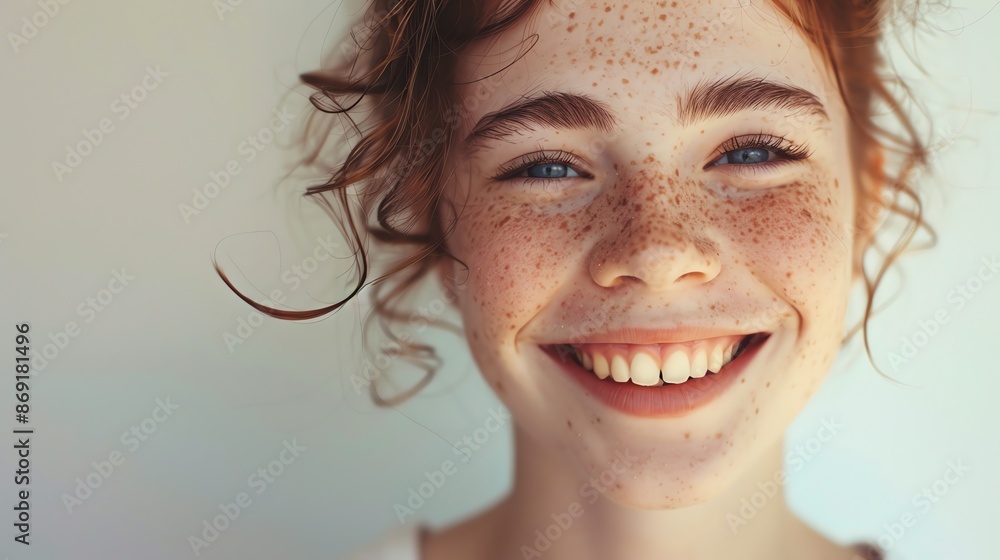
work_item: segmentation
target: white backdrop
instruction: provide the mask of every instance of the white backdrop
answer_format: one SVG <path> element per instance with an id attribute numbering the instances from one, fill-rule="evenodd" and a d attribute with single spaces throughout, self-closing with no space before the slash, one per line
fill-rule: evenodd
<path id="1" fill-rule="evenodd" d="M 108 558 L 173 559 L 195 557 L 189 537 L 206 538 L 198 558 L 335 558 L 399 525 L 394 506 L 455 452 L 449 444 L 475 432 L 499 403 L 480 380 L 461 340 L 439 335 L 447 367 L 428 390 L 397 410 L 376 409 L 348 380 L 359 368 L 360 319 L 367 310 L 366 297 L 326 320 L 301 323 L 257 319 L 215 276 L 210 256 L 265 295 L 278 288 L 292 308 L 312 308 L 336 299 L 350 261 L 311 261 L 318 247 L 337 243 L 327 216 L 299 199 L 304 181 L 280 181 L 294 154 L 287 133 L 308 115 L 296 74 L 313 69 L 357 15 L 358 5 L 309 0 L 276 3 L 248 0 L 158 2 L 11 0 L 0 6 L 2 87 L 0 193 L 0 356 L 0 432 L 6 433 L 0 454 L 0 557 L 15 559 Z M 940 147 L 933 154 L 941 179 L 926 189 L 930 220 L 942 235 L 937 249 L 904 259 L 905 290 L 873 324 L 873 354 L 883 369 L 909 386 L 889 383 L 873 372 L 856 341 L 845 349 L 825 387 L 789 431 L 789 446 L 812 450 L 787 484 L 791 503 L 810 522 L 841 541 L 882 538 L 901 559 L 992 558 L 992 522 L 999 497 L 996 400 L 1000 386 L 992 351 L 1000 308 L 1000 279 L 976 280 L 982 259 L 1000 259 L 1000 192 L 995 175 L 1000 103 L 1000 10 L 982 1 L 945 6 L 925 1 L 925 17 L 945 28 L 916 52 L 932 77 L 915 76 L 910 83 L 934 112 Z M 447 524 L 501 496 L 510 481 L 511 437 L 506 429 L 490 438 L 416 513 L 430 524 Z M 14 325 L 29 321 L 36 358 L 30 384 L 30 547 L 15 543 L 15 434 Z M 832 418 L 843 427 L 819 447 L 812 439 L 821 423 Z M 903 353 L 906 340 L 921 345 L 903 366 L 893 365 L 890 352 Z M 954 485 L 939 482 L 953 463 L 969 469 Z M 214 533 L 205 526 L 227 509 L 234 518 Z M 40 16 L 45 5 L 59 6 L 57 14 Z M 884 289 L 891 292 L 900 275 L 892 274 Z M 929 488 L 934 501 L 914 497 Z"/>

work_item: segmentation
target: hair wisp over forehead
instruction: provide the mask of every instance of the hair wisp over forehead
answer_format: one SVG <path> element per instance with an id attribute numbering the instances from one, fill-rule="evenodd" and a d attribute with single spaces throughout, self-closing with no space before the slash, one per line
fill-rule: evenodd
<path id="1" fill-rule="evenodd" d="M 302 74 L 301 80 L 316 91 L 309 97 L 315 108 L 304 129 L 302 166 L 326 169 L 324 161 L 336 143 L 347 144 L 347 155 L 338 159 L 327 182 L 306 189 L 305 196 L 314 198 L 329 214 L 354 250 L 355 272 L 354 287 L 346 297 L 328 306 L 306 311 L 288 311 L 265 306 L 240 293 L 213 260 L 220 278 L 242 299 L 261 312 L 280 319 L 309 320 L 335 312 L 369 286 L 375 314 L 366 318 L 365 331 L 375 319 L 390 342 L 381 352 L 403 358 L 425 372 L 420 381 L 398 395 L 385 399 L 371 382 L 370 391 L 377 404 L 393 405 L 410 396 L 429 382 L 440 363 L 433 347 L 393 334 L 392 324 L 405 324 L 413 314 L 405 305 L 406 295 L 445 258 L 459 262 L 446 248 L 450 227 L 440 221 L 446 175 L 444 163 L 453 146 L 455 130 L 466 110 L 456 93 L 454 76 L 459 53 L 474 41 L 495 37 L 546 5 L 562 11 L 557 0 L 375 0 L 365 15 L 366 32 L 354 34 L 355 48 L 348 55 L 336 49 L 322 69 Z M 865 250 L 856 256 L 856 268 L 862 272 L 868 297 L 862 328 L 869 357 L 867 330 L 876 286 L 921 226 L 934 234 L 923 220 L 920 199 L 910 182 L 916 170 L 927 164 L 927 152 L 900 101 L 892 94 L 893 81 L 880 75 L 885 63 L 878 51 L 879 26 L 885 7 L 883 0 L 775 0 L 774 5 L 816 46 L 831 69 L 852 121 L 851 135 L 860 209 L 877 205 L 906 219 L 909 225 L 871 278 L 862 266 L 863 256 L 875 241 L 860 217 L 857 234 L 865 236 Z M 807 93 L 747 79 L 725 77 L 701 85 L 706 93 L 725 86 L 757 102 L 797 103 L 807 110 L 821 111 Z M 688 104 L 685 115 L 692 118 L 700 111 L 725 111 L 733 96 L 705 94 Z M 386 272 L 372 279 L 368 236 L 395 258 L 385 264 Z M 888 107 L 899 131 L 874 123 L 875 104 Z M 896 156 L 892 173 L 871 157 L 882 149 Z M 351 134 L 334 133 L 338 122 Z M 530 49 L 531 36 L 523 38 Z"/>

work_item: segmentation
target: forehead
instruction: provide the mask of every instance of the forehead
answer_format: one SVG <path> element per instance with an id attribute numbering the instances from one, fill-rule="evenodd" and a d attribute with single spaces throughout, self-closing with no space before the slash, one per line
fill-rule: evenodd
<path id="1" fill-rule="evenodd" d="M 478 115 L 501 108 L 512 100 L 541 91 L 572 91 L 603 98 L 620 114 L 657 108 L 669 113 L 681 93 L 701 82 L 736 75 L 752 75 L 799 86 L 814 93 L 825 105 L 831 99 L 832 81 L 824 62 L 800 31 L 768 2 L 743 0 L 672 1 L 646 0 L 619 2 L 576 0 L 541 0 L 537 11 L 498 36 L 474 43 L 460 56 L 456 78 L 459 96 L 468 96 L 488 82 L 489 99 L 480 99 Z"/>

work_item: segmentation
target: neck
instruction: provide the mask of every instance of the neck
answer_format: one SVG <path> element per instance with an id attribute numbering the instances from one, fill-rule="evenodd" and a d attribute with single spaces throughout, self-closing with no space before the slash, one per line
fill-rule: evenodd
<path id="1" fill-rule="evenodd" d="M 547 560 L 615 558 L 651 559 L 682 558 L 709 560 L 739 557 L 746 560 L 783 557 L 811 532 L 786 507 L 782 484 L 769 484 L 782 469 L 782 446 L 780 440 L 746 468 L 741 477 L 721 493 L 700 504 L 669 510 L 643 510 L 622 506 L 604 497 L 598 482 L 596 488 L 577 476 L 575 470 L 555 454 L 537 444 L 515 427 L 515 478 L 513 491 L 497 510 L 498 520 L 494 541 L 497 558 L 543 558 Z"/>

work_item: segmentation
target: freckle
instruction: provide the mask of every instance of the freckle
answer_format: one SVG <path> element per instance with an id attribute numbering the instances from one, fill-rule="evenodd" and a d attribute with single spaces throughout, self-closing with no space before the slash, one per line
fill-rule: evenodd
<path id="1" fill-rule="evenodd" d="M 567 427 L 571 429 L 572 429 L 572 424 L 570 420 L 567 420 Z"/>
<path id="2" fill-rule="evenodd" d="M 743 378 L 741 378 L 741 383 L 745 383 L 745 377 Z"/>
<path id="3" fill-rule="evenodd" d="M 666 14 L 661 14 L 659 17 L 659 18 L 661 21 L 665 21 L 667 18 Z"/>
<path id="4" fill-rule="evenodd" d="M 690 432 L 685 432 L 684 436 L 685 438 L 686 439 L 690 439 Z"/>
<path id="5" fill-rule="evenodd" d="M 597 87 L 598 85 L 598 83 L 597 82 L 593 82 L 592 85 L 592 87 Z"/>
<path id="6" fill-rule="evenodd" d="M 575 12 L 570 12 L 568 17 L 571 19 L 574 19 L 575 17 Z"/>
<path id="7" fill-rule="evenodd" d="M 766 388 L 769 388 L 771 386 L 771 382 L 767 382 L 766 384 Z"/>
<path id="8" fill-rule="evenodd" d="M 654 75 L 659 73 L 659 69 L 657 68 L 653 68 L 651 72 Z"/>
<path id="9" fill-rule="evenodd" d="M 715 435 L 716 440 L 717 439 L 721 439 L 722 438 L 722 434 L 721 432 L 717 432 Z"/>
<path id="10" fill-rule="evenodd" d="M 611 12 L 612 8 L 610 6 L 606 6 L 605 8 L 605 12 Z"/>
<path id="11" fill-rule="evenodd" d="M 629 80 L 624 78 L 622 80 L 623 85 L 624 84 L 629 84 Z"/>
<path id="12" fill-rule="evenodd" d="M 700 56 L 700 52 L 698 51 L 694 51 L 693 55 L 696 57 Z"/>
<path id="13" fill-rule="evenodd" d="M 566 28 L 567 32 L 573 32 L 577 26 L 577 24 L 572 24 Z"/>

